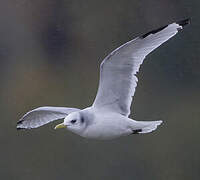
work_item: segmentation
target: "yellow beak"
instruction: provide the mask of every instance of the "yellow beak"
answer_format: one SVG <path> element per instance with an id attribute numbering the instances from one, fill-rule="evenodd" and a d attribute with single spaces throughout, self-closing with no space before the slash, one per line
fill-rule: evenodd
<path id="1" fill-rule="evenodd" d="M 62 123 L 57 125 L 56 125 L 54 129 L 65 128 L 68 126 L 64 125 L 64 123 Z"/>

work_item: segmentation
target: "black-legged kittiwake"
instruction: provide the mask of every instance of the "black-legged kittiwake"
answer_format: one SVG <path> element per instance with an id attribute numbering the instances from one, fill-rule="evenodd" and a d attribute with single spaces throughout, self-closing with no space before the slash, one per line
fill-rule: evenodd
<path id="1" fill-rule="evenodd" d="M 138 80 L 136 74 L 139 70 L 140 66 L 143 62 L 146 56 L 162 44 L 179 32 L 185 25 L 189 24 L 189 19 L 179 21 L 149 32 L 130 41 L 121 46 L 109 54 L 102 62 L 100 68 L 100 80 L 97 95 L 92 106 L 86 108 L 82 110 L 77 108 L 57 107 L 40 107 L 29 112 L 24 115 L 17 124 L 17 129 L 27 129 L 36 128 L 55 120 L 64 118 L 64 122 L 56 126 L 55 129 L 62 128 L 66 128 L 74 133 L 86 138 L 98 139 L 105 140 L 112 139 L 132 134 L 139 134 L 148 133 L 154 131 L 162 122 L 161 120 L 157 121 L 137 121 L 129 118 L 131 102 L 134 95 Z"/>

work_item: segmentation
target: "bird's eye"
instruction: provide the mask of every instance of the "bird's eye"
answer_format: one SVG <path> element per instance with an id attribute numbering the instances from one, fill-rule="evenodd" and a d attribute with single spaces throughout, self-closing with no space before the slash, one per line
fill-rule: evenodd
<path id="1" fill-rule="evenodd" d="M 72 125 L 73 124 L 76 123 L 76 120 L 71 120 Z"/>

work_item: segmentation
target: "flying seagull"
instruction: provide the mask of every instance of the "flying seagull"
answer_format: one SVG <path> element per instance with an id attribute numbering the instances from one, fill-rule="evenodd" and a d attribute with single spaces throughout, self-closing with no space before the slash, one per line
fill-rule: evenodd
<path id="1" fill-rule="evenodd" d="M 136 76 L 137 73 L 146 56 L 162 44 L 178 33 L 186 25 L 190 23 L 190 19 L 186 19 L 165 26 L 149 32 L 130 41 L 124 44 L 109 54 L 102 62 L 100 66 L 100 80 L 97 95 L 92 106 L 82 109 L 63 107 L 51 107 L 47 106 L 34 109 L 26 113 L 17 123 L 17 129 L 27 129 L 36 128 L 53 121 L 60 119 L 64 119 L 63 123 L 57 125 L 54 129 L 62 128 L 66 128 L 74 133 L 86 138 L 104 140 L 112 139 L 127 135 L 149 133 L 155 130 L 162 122 L 161 120 L 155 121 L 137 121 L 129 118 L 132 99 L 134 95 L 138 80 Z"/>

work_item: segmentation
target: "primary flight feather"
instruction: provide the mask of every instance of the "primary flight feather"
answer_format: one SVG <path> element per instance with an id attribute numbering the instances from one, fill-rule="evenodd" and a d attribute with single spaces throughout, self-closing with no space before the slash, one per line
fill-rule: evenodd
<path id="1" fill-rule="evenodd" d="M 155 30 L 151 31 L 128 42 L 118 48 L 109 54 L 102 62 L 100 68 L 100 80 L 97 95 L 92 106 L 81 110 L 76 108 L 58 107 L 41 107 L 28 112 L 17 122 L 17 129 L 27 129 L 36 128 L 43 125 L 58 119 L 64 119 L 64 122 L 56 126 L 55 129 L 61 128 L 65 128 L 83 137 L 103 140 L 112 139 L 122 136 L 133 134 L 148 133 L 156 129 L 163 121 L 138 121 L 128 118 L 130 114 L 130 109 L 132 98 L 134 95 L 138 80 L 136 76 L 137 73 L 146 56 L 162 44 L 179 32 L 185 25 L 189 24 L 189 19 L 185 19 L 185 20 L 173 23 Z"/>

